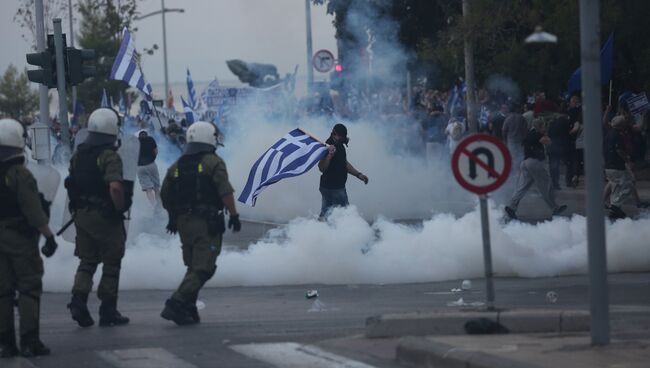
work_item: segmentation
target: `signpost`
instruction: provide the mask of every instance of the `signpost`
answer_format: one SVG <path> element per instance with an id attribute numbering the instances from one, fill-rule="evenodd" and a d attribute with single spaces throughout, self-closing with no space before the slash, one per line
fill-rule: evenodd
<path id="1" fill-rule="evenodd" d="M 494 289 L 492 277 L 492 263 L 487 204 L 487 193 L 497 189 L 506 182 L 511 168 L 511 156 L 505 144 L 493 136 L 480 133 L 471 135 L 462 140 L 453 153 L 451 163 L 454 176 L 461 186 L 469 191 L 479 195 L 480 205 L 486 288 L 487 310 L 494 310 Z"/>
<path id="2" fill-rule="evenodd" d="M 315 69 L 319 72 L 324 73 L 331 71 L 335 64 L 335 58 L 332 52 L 327 50 L 324 49 L 317 51 L 314 55 L 312 59 L 312 64 Z"/>

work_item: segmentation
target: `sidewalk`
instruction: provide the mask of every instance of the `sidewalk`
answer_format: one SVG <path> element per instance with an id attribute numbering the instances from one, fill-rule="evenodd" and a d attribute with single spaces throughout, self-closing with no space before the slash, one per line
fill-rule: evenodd
<path id="1" fill-rule="evenodd" d="M 481 310 L 439 311 L 416 313 L 395 314 L 372 317 L 367 320 L 366 333 L 367 340 L 386 345 L 392 341 L 395 349 L 394 361 L 403 366 L 424 367 L 463 367 L 467 368 L 542 367 L 650 367 L 650 306 L 613 305 L 610 310 L 611 324 L 611 343 L 604 347 L 592 347 L 589 329 L 589 312 L 582 310 L 560 309 L 533 309 L 521 308 L 493 312 Z M 466 335 L 463 326 L 467 320 L 482 317 L 497 321 L 510 330 L 508 334 Z"/>
<path id="2" fill-rule="evenodd" d="M 610 344 L 604 347 L 591 347 L 589 333 L 578 334 L 522 334 L 447 336 L 410 337 L 404 338 L 397 348 L 397 361 L 420 367 L 459 367 L 476 368 L 573 367 L 591 368 L 596 367 L 650 367 L 650 335 L 640 336 L 614 336 Z"/>

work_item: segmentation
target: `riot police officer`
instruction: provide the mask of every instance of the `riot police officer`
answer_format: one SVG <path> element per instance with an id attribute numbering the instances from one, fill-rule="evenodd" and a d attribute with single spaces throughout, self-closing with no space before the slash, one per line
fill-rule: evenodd
<path id="1" fill-rule="evenodd" d="M 76 229 L 75 254 L 80 260 L 74 281 L 71 301 L 68 305 L 72 318 L 82 327 L 92 326 L 94 321 L 87 308 L 88 296 L 92 289 L 93 277 L 100 263 L 103 264 L 102 275 L 96 292 L 101 303 L 99 310 L 99 326 L 123 325 L 129 323 L 129 318 L 121 315 L 117 308 L 118 291 L 121 263 L 125 250 L 126 235 L 123 220 L 123 214 L 130 205 L 130 194 L 123 183 L 123 170 L 122 161 L 116 150 L 116 143 L 120 122 L 117 112 L 108 108 L 101 108 L 94 111 L 88 118 L 88 135 L 85 141 L 81 143 L 70 161 L 70 174 L 65 183 L 71 205 Z"/>
<path id="2" fill-rule="evenodd" d="M 50 229 L 46 203 L 38 191 L 36 180 L 25 166 L 24 149 L 24 128 L 20 123 L 12 119 L 1 119 L 0 124 L 0 358 L 9 358 L 18 354 L 14 324 L 14 296 L 18 292 L 18 310 L 20 322 L 20 340 L 21 354 L 26 357 L 50 354 L 50 350 L 40 340 L 39 331 L 40 299 L 42 292 L 43 263 L 38 251 L 39 233 L 47 238 L 41 252 L 48 257 L 52 256 L 57 248 L 57 244 Z"/>
<path id="3" fill-rule="evenodd" d="M 183 260 L 187 271 L 179 287 L 166 302 L 160 317 L 174 322 L 179 325 L 185 325 L 201 322 L 196 306 L 196 302 L 200 290 L 216 271 L 216 260 L 221 251 L 222 235 L 225 230 L 224 207 L 229 211 L 228 227 L 235 232 L 240 230 L 241 226 L 235 205 L 233 194 L 234 190 L 229 181 L 225 163 L 215 152 L 218 142 L 218 131 L 214 125 L 206 122 L 195 122 L 187 130 L 186 145 L 183 155 L 168 170 L 161 189 L 162 206 L 168 211 L 169 219 L 168 230 L 173 233 L 179 232 L 182 245 Z"/>

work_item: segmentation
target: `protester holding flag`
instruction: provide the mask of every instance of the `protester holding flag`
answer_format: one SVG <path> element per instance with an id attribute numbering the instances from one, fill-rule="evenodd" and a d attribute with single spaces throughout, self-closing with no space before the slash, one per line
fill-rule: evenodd
<path id="1" fill-rule="evenodd" d="M 155 162 L 158 151 L 156 143 L 153 137 L 149 136 L 146 130 L 140 130 L 138 133 L 138 138 L 140 142 L 140 148 L 138 160 L 138 169 L 137 174 L 142 190 L 145 192 L 148 199 L 153 208 L 157 208 L 159 199 L 160 183 L 160 178 L 157 166 Z"/>
<path id="2" fill-rule="evenodd" d="M 180 325 L 194 324 L 201 321 L 195 304 L 200 290 L 216 271 L 216 262 L 221 250 L 222 236 L 225 231 L 224 206 L 230 214 L 227 228 L 232 228 L 234 233 L 240 231 L 241 227 L 233 196 L 234 190 L 229 181 L 225 163 L 215 152 L 218 144 L 218 131 L 213 124 L 205 122 L 196 122 L 187 129 L 187 144 L 181 158 L 170 167 L 163 182 L 161 196 L 163 207 L 168 211 L 169 219 L 167 230 L 172 233 L 179 233 L 182 244 L 183 260 L 188 269 L 185 276 L 178 288 L 166 302 L 160 317 Z"/>
<path id="3" fill-rule="evenodd" d="M 326 142 L 328 144 L 326 156 L 321 159 L 318 165 L 319 169 L 322 173 L 320 180 L 320 192 L 322 196 L 322 206 L 320 216 L 321 219 L 325 217 L 330 209 L 335 206 L 347 206 L 349 203 L 345 186 L 348 174 L 355 176 L 366 184 L 368 183 L 368 177 L 356 169 L 348 162 L 345 148 L 349 141 L 347 134 L 347 129 L 345 125 L 339 123 L 334 126 L 330 136 Z"/>

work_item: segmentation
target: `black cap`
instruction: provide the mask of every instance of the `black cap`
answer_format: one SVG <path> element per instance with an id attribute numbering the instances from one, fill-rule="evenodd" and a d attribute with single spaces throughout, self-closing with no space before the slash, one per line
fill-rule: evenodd
<path id="1" fill-rule="evenodd" d="M 334 131 L 339 135 L 345 137 L 347 137 L 347 129 L 344 124 L 338 123 L 333 127 L 333 131 Z"/>

